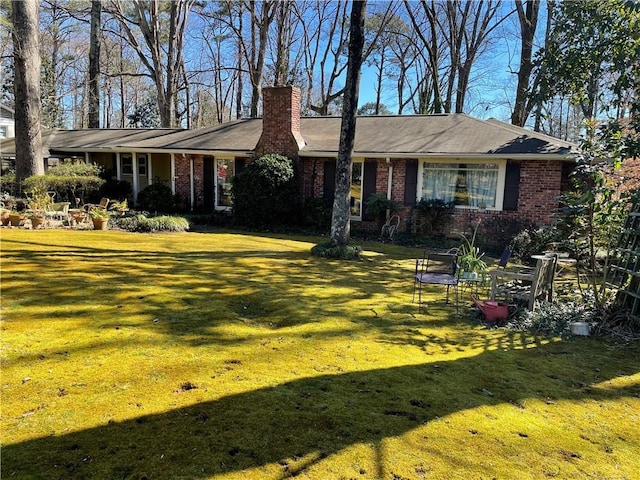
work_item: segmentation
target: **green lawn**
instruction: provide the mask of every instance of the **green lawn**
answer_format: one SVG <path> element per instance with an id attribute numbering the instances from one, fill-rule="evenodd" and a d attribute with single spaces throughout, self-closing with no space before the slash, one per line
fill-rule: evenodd
<path id="1" fill-rule="evenodd" d="M 542 338 L 474 324 L 469 301 L 457 316 L 453 307 L 442 304 L 443 291 L 433 288 L 427 313 L 420 313 L 411 301 L 413 262 L 418 250 L 367 243 L 365 262 L 341 262 L 310 257 L 309 250 L 320 238 L 288 238 L 232 233 L 132 234 L 117 232 L 1 229 L 2 478 L 65 479 L 277 479 L 292 476 L 313 479 L 444 479 L 637 478 L 640 471 L 640 347 L 596 338 Z"/>

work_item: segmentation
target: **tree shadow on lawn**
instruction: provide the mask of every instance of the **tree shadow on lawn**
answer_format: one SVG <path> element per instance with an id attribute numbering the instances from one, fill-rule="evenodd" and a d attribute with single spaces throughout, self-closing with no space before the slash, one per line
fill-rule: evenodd
<path id="1" fill-rule="evenodd" d="M 455 413 L 481 406 L 509 404 L 522 411 L 527 399 L 553 399 L 548 409 L 553 410 L 555 401 L 609 400 L 640 395 L 640 385 L 615 389 L 597 384 L 618 376 L 637 372 L 637 351 L 583 355 L 579 372 L 567 367 L 571 361 L 562 342 L 521 350 L 486 350 L 477 356 L 457 360 L 308 378 L 202 402 L 184 408 L 108 424 L 81 431 L 5 445 L 2 451 L 3 474 L 16 478 L 202 478 L 280 463 L 283 477 L 296 475 L 333 454 L 355 444 L 379 445 L 384 439 L 402 435 L 420 426 Z M 628 356 L 628 372 L 603 366 L 603 357 L 619 359 Z M 199 395 L 198 387 L 192 385 L 166 395 Z M 422 462 L 429 463 L 428 452 L 439 450 L 425 438 Z M 510 370 L 509 381 L 492 367 L 496 363 Z M 534 436 L 536 432 L 512 432 L 521 437 Z M 548 439 L 549 449 L 554 443 L 557 439 Z M 377 465 L 379 472 L 389 466 Z"/>
<path id="2" fill-rule="evenodd" d="M 95 327 L 113 328 L 115 319 L 126 324 L 125 307 L 161 321 L 141 325 L 174 336 L 211 335 L 211 328 L 225 321 L 234 320 L 271 328 L 279 328 L 316 322 L 318 317 L 340 313 L 341 306 L 356 300 L 363 302 L 396 294 L 399 286 L 406 287 L 407 299 L 411 288 L 411 272 L 397 270 L 397 260 L 380 259 L 374 262 L 341 262 L 315 258 L 306 251 L 249 250 L 238 252 L 221 252 L 200 250 L 185 252 L 164 252 L 83 247 L 72 246 L 56 251 L 18 250 L 3 252 L 3 261 L 6 269 L 3 281 L 3 293 L 9 298 L 21 297 L 24 306 L 37 304 L 40 309 L 32 314 L 35 320 L 86 314 L 99 309 L 101 318 L 112 318 L 111 323 L 93 322 Z M 353 318 L 367 322 L 377 311 L 359 307 L 353 310 Z M 12 241 L 32 248 L 56 246 Z M 197 319 L 176 321 L 197 311 Z M 59 305 L 69 305 L 68 311 L 55 310 Z M 404 305 L 403 310 L 410 311 L 413 307 Z"/>

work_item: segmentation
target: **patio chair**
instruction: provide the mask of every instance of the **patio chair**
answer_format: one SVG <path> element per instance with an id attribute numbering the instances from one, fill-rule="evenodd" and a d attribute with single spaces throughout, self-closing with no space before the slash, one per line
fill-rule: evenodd
<path id="1" fill-rule="evenodd" d="M 555 277 L 557 261 L 557 255 L 539 258 L 535 270 L 528 272 L 524 271 L 495 270 L 490 272 L 491 278 L 491 298 L 492 300 L 499 296 L 503 297 L 507 300 L 517 299 L 526 301 L 529 310 L 533 310 L 537 302 L 542 301 L 552 302 L 553 298 L 553 284 Z M 506 279 L 506 282 L 500 282 L 499 279 Z"/>
<path id="2" fill-rule="evenodd" d="M 47 218 L 51 218 L 59 220 L 64 220 L 68 219 L 70 202 L 54 202 L 49 210 L 45 211 L 45 215 Z"/>
<path id="3" fill-rule="evenodd" d="M 454 250 L 446 253 L 425 253 L 422 259 L 416 259 L 414 279 L 414 288 L 412 302 L 414 302 L 416 297 L 416 291 L 418 295 L 419 311 L 422 307 L 422 293 L 423 285 L 437 285 L 446 286 L 446 303 L 449 303 L 449 291 L 452 286 L 455 290 L 456 302 L 456 313 L 458 310 L 458 254 Z"/>
<path id="4" fill-rule="evenodd" d="M 511 246 L 507 246 L 503 251 L 497 265 L 497 268 L 505 269 L 511 256 L 512 252 Z"/>
<path id="5" fill-rule="evenodd" d="M 87 213 L 91 211 L 92 209 L 97 208 L 105 210 L 108 208 L 110 202 L 110 198 L 102 197 L 99 204 L 93 204 L 89 203 L 84 205 L 84 209 Z"/>

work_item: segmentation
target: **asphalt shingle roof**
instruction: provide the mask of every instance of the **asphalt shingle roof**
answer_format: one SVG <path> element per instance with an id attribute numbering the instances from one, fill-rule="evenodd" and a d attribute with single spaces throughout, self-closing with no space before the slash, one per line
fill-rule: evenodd
<path id="1" fill-rule="evenodd" d="M 444 114 L 438 115 L 393 116 L 365 116 L 357 118 L 354 156 L 411 156 L 446 155 L 511 156 L 534 155 L 565 156 L 571 154 L 575 145 L 541 134 L 493 120 L 479 120 L 464 114 Z M 120 129 L 54 130 L 43 133 L 43 147 L 52 153 L 69 151 L 145 151 L 199 153 L 232 152 L 244 153 L 253 151 L 260 137 L 262 129 L 262 119 L 245 119 L 216 126 L 192 130 L 174 129 Z M 306 143 L 300 155 L 338 154 L 341 117 L 306 117 L 301 119 L 301 133 Z M 13 139 L 4 139 L 0 144 L 0 154 L 11 155 L 14 151 Z"/>

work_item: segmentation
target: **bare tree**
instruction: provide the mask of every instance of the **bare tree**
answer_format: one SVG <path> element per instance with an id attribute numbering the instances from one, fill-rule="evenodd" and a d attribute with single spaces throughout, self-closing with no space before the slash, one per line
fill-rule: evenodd
<path id="1" fill-rule="evenodd" d="M 345 93 L 344 97 L 339 149 L 336 170 L 336 182 L 331 227 L 331 244 L 336 245 L 345 245 L 349 243 L 350 231 L 350 197 L 352 162 L 352 154 L 355 136 L 357 103 L 358 103 L 360 74 L 363 58 L 365 13 L 366 1 L 356 1 L 352 3 L 350 19 L 350 28 Z"/>
<path id="2" fill-rule="evenodd" d="M 307 107 L 321 116 L 325 116 L 329 114 L 330 105 L 344 93 L 344 89 L 337 86 L 338 80 L 343 74 L 348 65 L 342 60 L 344 48 L 347 43 L 348 31 L 346 27 L 347 15 L 347 2 L 339 1 L 334 2 L 326 0 L 316 5 L 316 9 L 311 18 L 317 19 L 317 23 L 305 24 L 304 34 L 305 64 L 304 68 L 308 83 L 307 98 Z M 319 84 L 316 88 L 316 75 L 319 76 Z"/>
<path id="3" fill-rule="evenodd" d="M 123 37 L 135 51 L 145 67 L 156 88 L 161 127 L 171 127 L 176 125 L 175 97 L 178 93 L 180 81 L 180 74 L 183 62 L 183 47 L 184 35 L 189 12 L 195 0 L 172 0 L 169 4 L 169 17 L 168 24 L 162 22 L 160 6 L 160 2 L 156 1 L 146 2 L 142 0 L 133 0 L 131 5 L 133 10 L 129 9 L 129 4 L 123 0 L 112 0 L 110 12 L 121 24 Z M 142 36 L 140 40 L 138 33 Z"/>
<path id="4" fill-rule="evenodd" d="M 30 176 L 44 173 L 44 165 L 42 157 L 40 80 L 40 69 L 41 65 L 39 47 L 38 10 L 39 0 L 25 0 L 12 3 L 13 45 L 15 72 L 14 86 L 16 103 L 15 107 L 16 147 L 16 182 L 19 187 L 24 179 Z"/>
<path id="5" fill-rule="evenodd" d="M 487 47 L 487 41 L 491 33 L 507 18 L 508 14 L 499 18 L 497 14 L 500 6 L 500 2 L 489 0 L 477 2 L 465 2 L 463 9 L 460 2 L 451 2 L 447 4 L 447 12 L 449 16 L 449 24 L 460 38 L 451 38 L 456 46 L 456 54 L 452 58 L 452 67 L 457 69 L 457 80 L 455 112 L 461 114 L 464 110 L 465 100 L 469 85 L 472 66 Z M 475 6 L 475 10 L 471 11 L 471 6 Z M 457 10 L 458 15 L 454 14 Z"/>
<path id="6" fill-rule="evenodd" d="M 416 89 L 411 97 L 415 95 L 416 91 L 420 91 L 418 113 L 440 113 L 444 110 L 450 111 L 450 96 L 446 107 L 444 106 L 440 84 L 440 53 L 439 46 L 444 43 L 441 34 L 441 30 L 438 20 L 438 14 L 436 1 L 421 0 L 418 5 L 422 8 L 415 9 L 413 4 L 405 0 L 405 6 L 414 29 L 414 33 L 419 41 L 418 51 L 424 48 L 426 58 L 424 70 L 417 83 Z M 429 108 L 424 100 L 427 96 L 432 98 L 433 108 Z M 419 20 L 418 12 L 423 13 L 423 20 Z"/>
<path id="7" fill-rule="evenodd" d="M 533 44 L 538 22 L 538 16 L 540 5 L 540 0 L 514 0 L 519 20 L 521 38 L 520 63 L 516 93 L 515 103 L 511 119 L 512 124 L 523 127 L 525 124 L 533 107 L 529 99 L 531 74 L 533 66 L 532 58 L 533 52 Z"/>
<path id="8" fill-rule="evenodd" d="M 232 0 L 224 0 L 219 3 L 221 7 L 216 14 L 221 18 L 226 17 L 225 21 L 234 33 L 237 41 L 238 54 L 237 65 L 238 70 L 246 70 L 251 86 L 250 117 L 257 117 L 260 103 L 265 67 L 270 28 L 277 12 L 278 0 L 247 1 L 239 2 Z M 250 21 L 247 27 L 244 21 L 245 12 L 249 17 Z M 238 90 L 240 96 L 242 92 L 241 83 L 241 76 L 237 78 L 240 83 Z M 241 95 L 238 100 L 238 114 L 241 111 Z M 248 38 L 245 38 L 245 28 L 249 29 Z"/>

